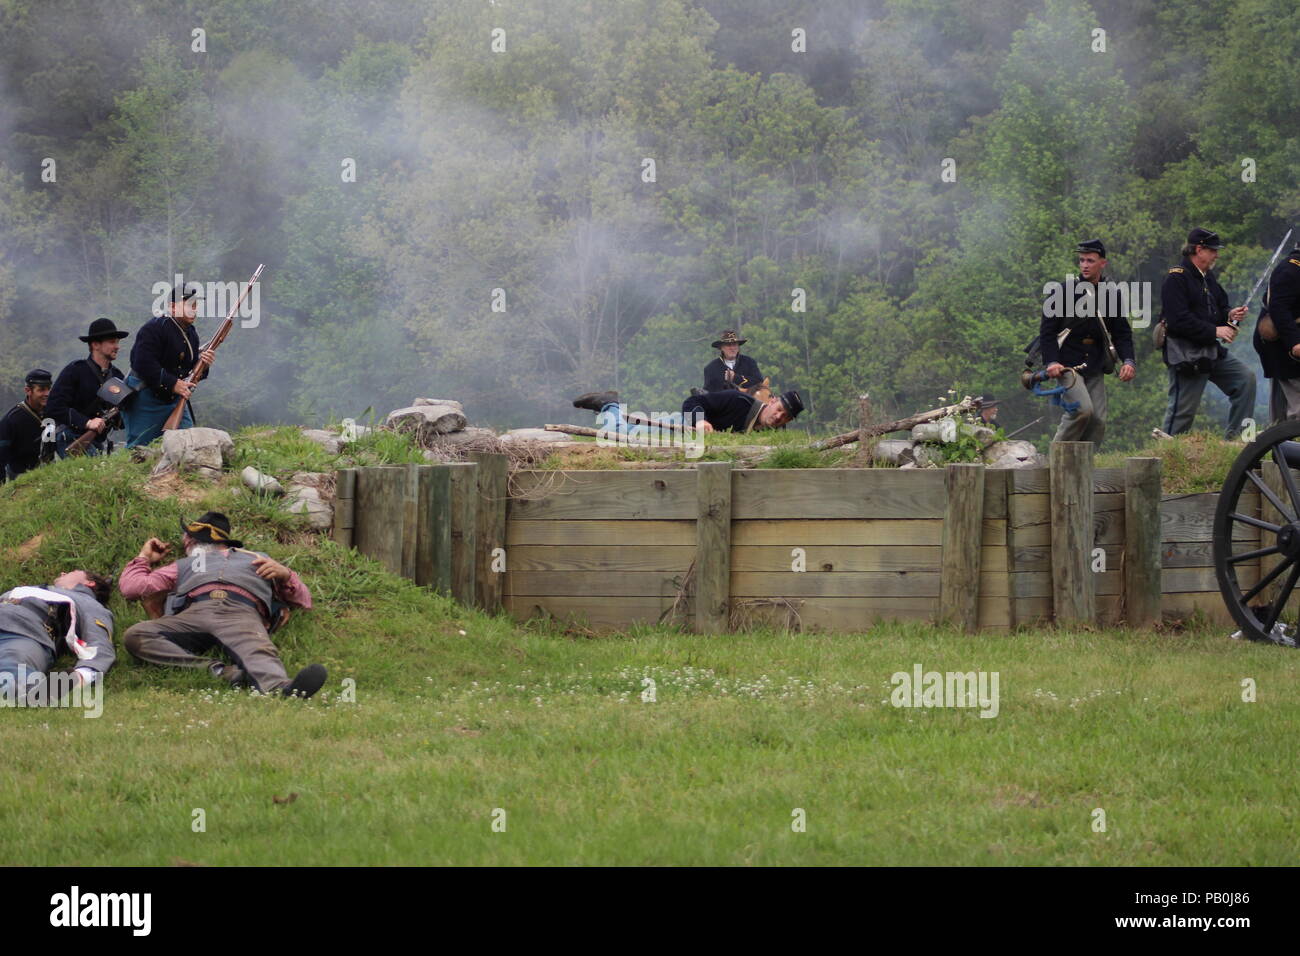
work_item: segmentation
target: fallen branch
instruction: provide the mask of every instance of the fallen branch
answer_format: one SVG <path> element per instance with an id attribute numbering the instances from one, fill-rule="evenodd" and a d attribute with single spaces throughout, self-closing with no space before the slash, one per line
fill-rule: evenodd
<path id="1" fill-rule="evenodd" d="M 919 424 L 971 411 L 976 407 L 976 401 L 969 396 L 956 404 L 920 413 L 910 417 L 887 423 L 873 426 L 865 430 L 867 437 L 874 437 L 897 431 L 909 430 Z M 811 447 L 816 450 L 825 450 L 838 447 L 858 441 L 861 436 L 862 428 L 813 443 Z"/>

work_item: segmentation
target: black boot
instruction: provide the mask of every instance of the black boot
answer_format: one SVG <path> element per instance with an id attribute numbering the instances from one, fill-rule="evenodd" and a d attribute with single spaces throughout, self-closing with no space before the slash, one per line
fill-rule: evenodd
<path id="1" fill-rule="evenodd" d="M 327 678 L 327 669 L 321 664 L 312 664 L 300 670 L 291 683 L 283 691 L 284 696 L 293 697 L 310 698 L 322 687 Z"/>
<path id="2" fill-rule="evenodd" d="M 615 391 L 587 393 L 578 397 L 573 402 L 574 408 L 586 409 L 599 413 L 603 407 L 619 401 L 619 393 Z"/>

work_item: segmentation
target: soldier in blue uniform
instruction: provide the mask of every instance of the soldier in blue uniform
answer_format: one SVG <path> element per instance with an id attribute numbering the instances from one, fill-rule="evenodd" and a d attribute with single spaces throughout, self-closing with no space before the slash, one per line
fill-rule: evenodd
<path id="1" fill-rule="evenodd" d="M 1296 246 L 1274 270 L 1270 277 L 1267 291 L 1253 338 L 1254 347 L 1259 355 L 1265 376 L 1271 380 L 1270 407 L 1271 422 L 1275 424 L 1287 419 L 1300 418 L 1300 323 L 1300 273 L 1300 245 Z M 1271 324 L 1272 330 L 1268 339 L 1263 336 L 1266 324 Z"/>
<path id="2" fill-rule="evenodd" d="M 1216 233 L 1198 227 L 1189 233 L 1180 265 L 1169 270 L 1161 290 L 1162 317 L 1166 324 L 1166 339 L 1163 354 L 1169 369 L 1169 402 L 1162 430 L 1171 435 L 1180 434 L 1190 429 L 1207 381 L 1213 382 L 1228 398 L 1231 404 L 1225 434 L 1229 439 L 1239 437 L 1245 420 L 1253 414 L 1257 381 L 1252 370 L 1227 350 L 1237 334 L 1236 326 L 1245 315 L 1244 305 L 1230 310 L 1228 296 L 1211 272 L 1223 243 Z M 1182 347 L 1207 347 L 1213 356 L 1194 362 L 1181 362 L 1171 365 L 1169 357 L 1170 340 L 1181 340 Z"/>
<path id="3" fill-rule="evenodd" d="M 86 454 L 95 454 L 112 450 L 107 436 L 111 429 L 103 416 L 113 407 L 98 397 L 98 392 L 111 377 L 122 378 L 124 374 L 112 364 L 119 350 L 121 339 L 129 336 L 129 332 L 119 331 L 110 319 L 101 316 L 92 322 L 87 334 L 78 338 L 89 346 L 89 356 L 66 365 L 55 381 L 47 405 L 47 416 L 57 424 L 56 442 L 59 455 L 63 456 L 67 445 L 89 430 L 99 434 L 86 449 Z"/>
<path id="4" fill-rule="evenodd" d="M 163 425 L 179 399 L 186 399 L 180 427 L 189 429 L 194 423 L 189 398 L 193 387 L 184 380 L 201 357 L 199 336 L 193 325 L 197 315 L 196 290 L 178 287 L 173 289 L 166 314 L 152 319 L 141 328 L 131 352 L 132 371 L 126 382 L 129 387 L 138 390 L 123 403 L 128 448 L 146 444 L 160 437 Z M 210 351 L 201 354 L 210 363 L 214 357 Z M 206 368 L 201 378 L 207 378 Z"/>
<path id="5" fill-rule="evenodd" d="M 736 389 L 690 396 L 684 401 L 681 409 L 687 426 L 694 422 L 694 412 L 702 413 L 704 420 L 702 425 L 704 432 L 725 431 L 742 432 L 781 427 L 798 416 L 805 406 L 798 391 L 788 391 L 765 402 Z M 627 435 L 632 431 L 622 414 L 617 391 L 584 394 L 573 401 L 573 407 L 587 409 L 599 413 L 605 418 L 605 430 Z"/>
<path id="6" fill-rule="evenodd" d="M 1123 315 L 1082 317 L 1050 314 L 1045 304 L 1040 324 L 1040 345 L 1046 372 L 1052 379 L 1067 374 L 1068 387 L 1062 398 L 1078 407 L 1063 416 L 1053 441 L 1090 441 L 1099 446 L 1105 433 L 1107 404 L 1104 374 L 1117 370 L 1119 381 L 1129 382 L 1136 376 L 1136 364 L 1132 333 L 1128 320 Z M 1103 280 L 1107 261 L 1104 245 L 1098 238 L 1079 242 L 1076 248 L 1080 282 L 1090 283 L 1095 287 Z M 1093 293 L 1094 313 L 1102 312 L 1103 298 Z M 1068 369 L 1085 363 L 1087 367 L 1080 373 L 1068 374 Z M 1121 364 L 1113 370 L 1112 345 Z M 1069 334 L 1058 345 L 1058 337 L 1068 326 Z"/>
<path id="7" fill-rule="evenodd" d="M 725 328 L 720 338 L 712 343 L 713 348 L 719 349 L 720 355 L 704 368 L 704 391 L 710 393 L 736 389 L 752 391 L 762 385 L 763 377 L 755 360 L 739 353 L 740 347 L 748 340 L 739 338 L 735 330 Z"/>
<path id="8" fill-rule="evenodd" d="M 45 409 L 52 382 L 51 372 L 38 368 L 30 371 L 25 378 L 25 398 L 0 419 L 0 484 L 36 467 L 45 459 L 42 449 L 46 418 Z"/>

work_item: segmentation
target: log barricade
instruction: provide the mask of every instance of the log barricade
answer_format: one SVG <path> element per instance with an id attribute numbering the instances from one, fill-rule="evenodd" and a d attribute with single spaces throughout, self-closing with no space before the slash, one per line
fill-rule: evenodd
<path id="1" fill-rule="evenodd" d="M 702 463 L 695 468 L 616 471 L 519 471 L 508 477 L 505 456 L 481 455 L 466 464 L 364 467 L 339 473 L 340 498 L 332 537 L 420 584 L 489 611 L 502 610 L 519 619 L 545 614 L 599 632 L 667 622 L 700 633 L 726 633 L 764 625 L 804 630 L 859 631 L 879 620 L 945 621 L 968 631 L 998 631 L 1044 623 L 1147 626 L 1199 610 L 1218 622 L 1231 623 L 1214 581 L 1211 534 L 1217 494 L 1161 495 L 1159 459 L 1131 459 L 1120 469 L 1094 469 L 1090 446 L 1062 442 L 1052 448 L 1053 469 L 989 470 L 980 465 L 951 465 L 944 469 L 733 469 L 729 463 Z M 1240 580 L 1251 584 L 1258 568 L 1239 568 Z M 1242 501 L 1257 514 L 1261 503 L 1257 494 Z"/>

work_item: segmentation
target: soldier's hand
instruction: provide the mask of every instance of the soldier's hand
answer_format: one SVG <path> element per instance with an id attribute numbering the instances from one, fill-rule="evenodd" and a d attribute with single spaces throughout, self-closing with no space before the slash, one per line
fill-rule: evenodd
<path id="1" fill-rule="evenodd" d="M 173 392 L 177 395 L 188 399 L 191 395 L 193 390 L 193 385 L 182 379 L 178 379 L 173 386 Z"/>
<path id="2" fill-rule="evenodd" d="M 1246 306 L 1240 306 L 1229 311 L 1229 319 L 1234 322 L 1239 323 L 1244 317 L 1246 313 Z"/>
<path id="3" fill-rule="evenodd" d="M 1047 375 L 1052 378 L 1057 378 L 1065 371 L 1065 367 L 1060 362 L 1053 362 L 1047 366 L 1045 370 Z"/>
<path id="4" fill-rule="evenodd" d="M 704 432 L 711 433 L 715 431 L 714 426 L 706 420 L 700 422 L 698 425 L 699 430 Z"/>
<path id="5" fill-rule="evenodd" d="M 1216 327 L 1216 337 L 1226 343 L 1231 343 L 1235 338 L 1238 330 L 1231 326 L 1224 325 Z"/>
<path id="6" fill-rule="evenodd" d="M 85 429 L 98 432 L 104 428 L 105 422 L 103 418 L 97 418 L 89 419 Z"/>
<path id="7" fill-rule="evenodd" d="M 1298 345 L 1292 347 L 1291 352 L 1292 357 L 1300 361 L 1300 344 L 1296 344 Z"/>
<path id="8" fill-rule="evenodd" d="M 259 577 L 280 582 L 287 581 L 291 574 L 289 568 L 271 558 L 264 556 L 260 556 L 253 561 L 254 568 Z"/>
<path id="9" fill-rule="evenodd" d="M 160 539 L 152 537 L 146 541 L 139 554 L 139 557 L 143 558 L 151 565 L 160 560 L 170 549 L 170 545 L 164 542 Z"/>
<path id="10" fill-rule="evenodd" d="M 1118 377 L 1120 381 L 1127 382 L 1133 380 L 1136 371 L 1134 365 L 1125 362 L 1118 371 Z"/>
<path id="11" fill-rule="evenodd" d="M 204 362 L 206 365 L 211 366 L 215 360 L 215 351 L 211 349 L 207 349 L 200 353 L 200 360 Z"/>

